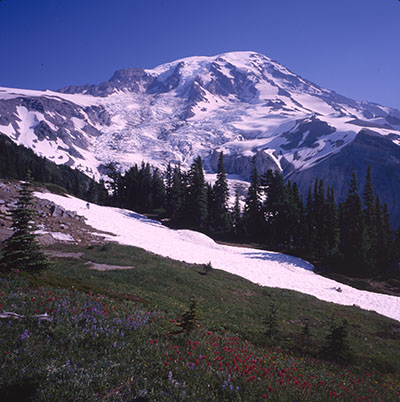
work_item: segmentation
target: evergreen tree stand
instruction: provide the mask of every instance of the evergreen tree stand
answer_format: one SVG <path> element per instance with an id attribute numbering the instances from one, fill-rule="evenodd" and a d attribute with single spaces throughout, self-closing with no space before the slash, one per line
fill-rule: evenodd
<path id="1" fill-rule="evenodd" d="M 36 212 L 32 207 L 33 203 L 33 199 L 30 178 L 28 182 L 23 182 L 19 194 L 16 209 L 11 213 L 12 219 L 12 227 L 14 234 L 3 242 L 4 247 L 2 251 L 2 257 L 0 260 L 0 272 L 7 273 L 17 270 L 25 271 L 33 273 L 39 271 L 48 267 L 49 263 L 38 242 L 36 233 L 37 227 L 34 220 Z"/>

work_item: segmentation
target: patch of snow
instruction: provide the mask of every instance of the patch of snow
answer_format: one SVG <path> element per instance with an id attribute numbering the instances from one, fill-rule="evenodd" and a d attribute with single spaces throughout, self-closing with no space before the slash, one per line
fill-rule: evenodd
<path id="1" fill-rule="evenodd" d="M 139 247 L 159 255 L 191 263 L 204 264 L 210 262 L 214 268 L 221 269 L 240 276 L 260 285 L 294 290 L 314 296 L 322 300 L 344 305 L 355 305 L 367 310 L 371 310 L 400 322 L 400 297 L 392 296 L 359 290 L 313 273 L 313 266 L 309 263 L 298 258 L 278 253 L 248 248 L 219 245 L 205 235 L 188 230 L 172 230 L 133 212 L 116 208 L 98 206 L 93 204 L 87 209 L 85 201 L 72 197 L 64 197 L 47 193 L 35 193 L 36 197 L 50 200 L 62 206 L 67 210 L 75 211 L 87 219 L 87 224 L 98 230 L 113 233 L 115 236 L 104 236 L 110 240 L 127 245 Z M 343 292 L 336 291 L 339 286 Z"/>
<path id="2" fill-rule="evenodd" d="M 75 242 L 75 240 L 70 234 L 59 232 L 50 232 L 43 230 L 39 230 L 35 232 L 37 233 L 35 234 L 48 234 L 52 236 L 55 240 L 69 242 Z"/>
<path id="3" fill-rule="evenodd" d="M 65 94 L 49 90 L 42 91 L 38 90 L 29 90 L 16 88 L 12 88 L 0 87 L 0 99 L 13 99 L 21 96 L 32 97 L 40 97 L 44 96 L 50 98 L 61 100 L 66 100 L 68 101 L 84 107 L 89 106 L 96 105 L 100 103 L 102 99 L 90 95 L 76 94 Z"/>
<path id="4" fill-rule="evenodd" d="M 0 125 L 0 132 L 4 134 L 5 134 L 10 137 L 15 138 L 16 132 L 15 134 L 15 130 L 11 123 L 10 122 L 7 126 L 3 125 Z"/>

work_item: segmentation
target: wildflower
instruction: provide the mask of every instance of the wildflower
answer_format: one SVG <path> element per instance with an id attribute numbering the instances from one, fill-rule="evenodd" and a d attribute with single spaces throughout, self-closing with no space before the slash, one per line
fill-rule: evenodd
<path id="1" fill-rule="evenodd" d="M 27 329 L 20 335 L 20 339 L 23 340 L 29 337 L 30 335 L 28 329 Z"/>

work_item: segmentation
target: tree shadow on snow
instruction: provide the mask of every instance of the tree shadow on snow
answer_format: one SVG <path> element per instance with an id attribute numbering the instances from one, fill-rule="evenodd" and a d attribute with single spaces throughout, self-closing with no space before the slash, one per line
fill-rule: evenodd
<path id="1" fill-rule="evenodd" d="M 264 252 L 249 252 L 242 254 L 245 256 L 252 259 L 256 259 L 266 261 L 276 262 L 283 263 L 287 263 L 292 265 L 296 268 L 303 269 L 309 271 L 314 271 L 314 266 L 306 261 L 300 259 L 295 257 L 283 254 L 275 253 L 271 253 L 266 251 Z"/>
<path id="2" fill-rule="evenodd" d="M 158 221 L 154 220 L 143 215 L 130 211 L 123 211 L 122 214 L 127 217 L 138 220 L 142 222 L 149 223 L 157 224 L 158 225 L 163 225 Z"/>

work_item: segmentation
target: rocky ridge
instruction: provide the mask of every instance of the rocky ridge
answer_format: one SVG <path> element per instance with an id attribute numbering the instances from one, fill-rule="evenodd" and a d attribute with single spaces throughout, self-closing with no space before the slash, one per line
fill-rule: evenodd
<path id="1" fill-rule="evenodd" d="M 35 203 L 34 208 L 37 212 L 36 222 L 39 229 L 38 241 L 44 246 L 48 246 L 57 243 L 68 243 L 86 246 L 105 243 L 103 236 L 85 223 L 85 218 L 79 215 L 74 211 L 68 211 L 53 202 L 43 199 L 35 199 Z M 11 182 L 0 180 L 0 243 L 12 235 L 10 212 L 16 208 L 18 193 L 20 186 L 18 182 Z"/>

